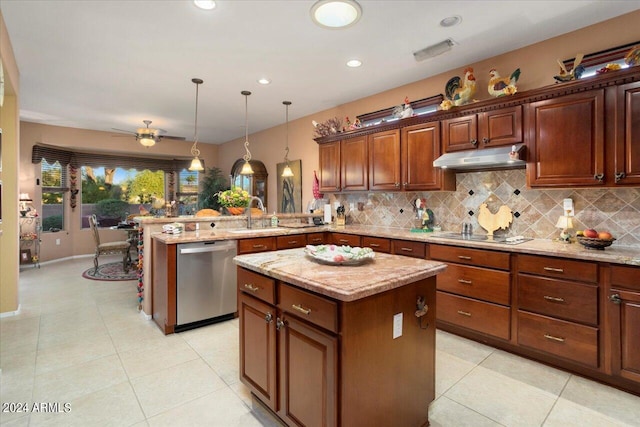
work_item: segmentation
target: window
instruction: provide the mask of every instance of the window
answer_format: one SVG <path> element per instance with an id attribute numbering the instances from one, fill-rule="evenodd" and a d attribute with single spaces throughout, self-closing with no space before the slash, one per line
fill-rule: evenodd
<path id="1" fill-rule="evenodd" d="M 366 127 L 383 123 L 387 123 L 399 120 L 399 118 L 395 117 L 394 111 L 396 107 L 391 107 L 386 109 L 364 114 L 357 116 L 360 121 L 362 126 Z M 419 116 L 436 112 L 440 103 L 441 103 L 444 98 L 440 94 L 435 96 L 411 102 L 412 110 L 413 108 L 414 115 Z"/>
<path id="2" fill-rule="evenodd" d="M 64 207 L 65 193 L 69 190 L 66 187 L 66 167 L 61 166 L 59 160 L 52 164 L 43 159 L 41 163 L 42 193 L 42 232 L 57 231 L 64 229 L 64 217 L 65 211 Z"/>
<path id="3" fill-rule="evenodd" d="M 199 175 L 197 171 L 191 171 L 184 169 L 178 173 L 178 183 L 176 195 L 176 201 L 178 204 L 178 211 L 179 215 L 190 215 L 195 213 L 198 209 L 199 179 Z"/>
<path id="4" fill-rule="evenodd" d="M 82 166 L 81 170 L 82 194 L 82 228 L 89 228 L 88 217 L 95 213 L 100 226 L 107 227 L 116 225 L 127 218 L 130 214 L 139 214 L 145 211 L 153 213 L 163 213 L 165 202 L 165 171 L 157 171 L 117 168 Z"/>

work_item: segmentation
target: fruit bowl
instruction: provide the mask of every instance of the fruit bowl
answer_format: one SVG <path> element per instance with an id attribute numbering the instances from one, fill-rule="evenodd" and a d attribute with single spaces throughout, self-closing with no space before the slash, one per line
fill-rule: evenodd
<path id="1" fill-rule="evenodd" d="M 588 249 L 592 249 L 603 250 L 607 247 L 611 245 L 615 239 L 615 238 L 608 239 L 592 238 L 581 236 L 577 236 L 577 241 Z"/>

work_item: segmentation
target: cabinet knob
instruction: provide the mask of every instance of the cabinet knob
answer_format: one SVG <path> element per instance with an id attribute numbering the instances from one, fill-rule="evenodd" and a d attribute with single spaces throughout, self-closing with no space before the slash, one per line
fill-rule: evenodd
<path id="1" fill-rule="evenodd" d="M 485 144 L 488 144 L 490 141 L 490 139 L 486 137 L 484 137 L 482 141 L 484 145 Z"/>
<path id="2" fill-rule="evenodd" d="M 337 191 L 340 191 L 340 187 L 338 186 L 335 187 Z"/>
<path id="3" fill-rule="evenodd" d="M 276 330 L 278 330 L 278 331 L 285 327 L 285 324 L 283 320 L 279 318 L 277 318 L 276 321 Z"/>
<path id="4" fill-rule="evenodd" d="M 273 321 L 273 316 L 269 311 L 265 316 L 265 322 L 267 323 L 271 323 L 272 319 Z"/>
<path id="5" fill-rule="evenodd" d="M 600 173 L 601 174 L 596 174 L 594 175 L 594 179 L 599 182 L 602 182 L 604 178 L 604 174 Z"/>
<path id="6" fill-rule="evenodd" d="M 624 172 L 620 172 L 615 174 L 615 182 L 617 183 L 623 179 L 626 178 L 626 174 Z"/>
<path id="7" fill-rule="evenodd" d="M 477 139 L 473 139 L 470 141 L 471 145 L 476 146 L 478 142 Z"/>
<path id="8" fill-rule="evenodd" d="M 400 183 L 399 182 L 395 182 L 394 185 L 396 187 L 400 187 Z"/>
<path id="9" fill-rule="evenodd" d="M 609 298 L 610 302 L 614 303 L 615 304 L 621 304 L 622 300 L 619 295 L 620 294 L 612 294 L 614 295 L 610 295 Z"/>

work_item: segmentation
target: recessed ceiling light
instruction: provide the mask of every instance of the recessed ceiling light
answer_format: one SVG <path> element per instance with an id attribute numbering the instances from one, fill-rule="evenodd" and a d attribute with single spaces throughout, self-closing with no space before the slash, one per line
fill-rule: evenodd
<path id="1" fill-rule="evenodd" d="M 314 22 L 322 27 L 334 29 L 339 28 L 344 28 L 355 24 L 360 18 L 362 14 L 361 6 L 354 0 L 318 0 L 312 7 L 310 11 L 311 17 Z"/>
<path id="2" fill-rule="evenodd" d="M 267 85 L 271 83 L 271 80 L 267 78 L 261 78 L 257 80 L 258 83 L 263 85 Z"/>
<path id="3" fill-rule="evenodd" d="M 194 0 L 194 4 L 199 8 L 205 10 L 211 10 L 215 8 L 216 6 L 215 1 L 211 0 Z"/>
<path id="4" fill-rule="evenodd" d="M 440 26 L 445 27 L 451 27 L 457 25 L 461 22 L 462 18 L 460 16 L 456 15 L 454 16 L 446 17 L 440 21 Z"/>
<path id="5" fill-rule="evenodd" d="M 362 64 L 363 63 L 359 60 L 357 59 L 352 59 L 348 61 L 347 61 L 346 65 L 349 67 L 354 68 L 360 67 Z"/>

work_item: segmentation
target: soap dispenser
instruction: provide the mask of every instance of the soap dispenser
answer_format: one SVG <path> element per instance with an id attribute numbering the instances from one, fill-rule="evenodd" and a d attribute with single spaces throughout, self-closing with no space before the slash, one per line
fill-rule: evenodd
<path id="1" fill-rule="evenodd" d="M 275 211 L 274 211 L 272 216 L 271 219 L 271 227 L 278 227 L 278 218 Z"/>

